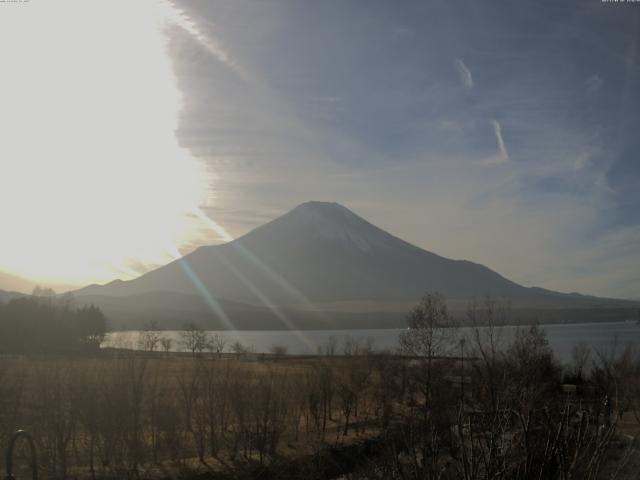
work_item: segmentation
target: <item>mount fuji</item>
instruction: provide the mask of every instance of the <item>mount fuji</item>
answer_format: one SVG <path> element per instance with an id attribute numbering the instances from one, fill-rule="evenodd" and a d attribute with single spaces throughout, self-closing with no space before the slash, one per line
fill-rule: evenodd
<path id="1" fill-rule="evenodd" d="M 409 307 L 427 291 L 438 291 L 459 307 L 473 297 L 490 293 L 493 297 L 509 299 L 515 309 L 545 312 L 570 309 L 616 308 L 630 306 L 629 302 L 556 292 L 535 287 L 524 287 L 479 264 L 464 260 L 452 260 L 412 245 L 386 232 L 339 204 L 324 202 L 308 202 L 226 244 L 201 247 L 180 259 L 129 281 L 115 281 L 102 286 L 92 285 L 74 292 L 80 301 L 98 304 L 110 316 L 128 325 L 152 317 L 169 326 L 195 318 L 209 326 L 225 327 L 222 317 L 229 316 L 235 328 L 285 328 L 281 316 L 291 320 L 292 325 L 314 327 L 353 327 L 354 323 L 363 327 L 396 325 Z"/>

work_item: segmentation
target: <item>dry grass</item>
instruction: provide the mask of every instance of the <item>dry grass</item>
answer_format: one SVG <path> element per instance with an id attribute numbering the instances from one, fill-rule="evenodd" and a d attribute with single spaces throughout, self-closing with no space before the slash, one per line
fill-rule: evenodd
<path id="1" fill-rule="evenodd" d="M 190 472 L 221 471 L 243 465 L 267 465 L 275 461 L 285 461 L 312 454 L 325 445 L 348 445 L 379 434 L 379 424 L 374 393 L 379 380 L 368 357 L 339 358 L 209 355 L 113 352 L 94 358 L 47 358 L 3 357 L 0 361 L 0 411 L 0 426 L 4 437 L 17 428 L 25 428 L 35 437 L 40 457 L 41 477 L 46 478 L 117 478 L 134 475 L 151 478 L 174 477 Z M 338 385 L 353 392 L 357 409 L 348 420 L 337 390 Z M 348 372 L 363 369 L 365 381 L 352 385 Z"/>

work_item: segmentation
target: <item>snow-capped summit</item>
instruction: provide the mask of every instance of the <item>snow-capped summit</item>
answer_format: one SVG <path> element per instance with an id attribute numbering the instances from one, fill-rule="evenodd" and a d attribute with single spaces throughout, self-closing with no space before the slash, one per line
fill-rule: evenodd
<path id="1" fill-rule="evenodd" d="M 371 224 L 347 208 L 335 202 L 308 201 L 298 206 L 284 215 L 246 235 L 239 240 L 243 243 L 251 243 L 263 241 L 265 237 L 279 237 L 283 236 L 300 239 L 304 238 L 305 242 L 324 241 L 345 248 L 353 247 L 363 252 L 371 254 L 379 247 L 384 247 L 393 237 L 387 233 Z M 256 235 L 259 235 L 257 240 L 253 240 Z"/>

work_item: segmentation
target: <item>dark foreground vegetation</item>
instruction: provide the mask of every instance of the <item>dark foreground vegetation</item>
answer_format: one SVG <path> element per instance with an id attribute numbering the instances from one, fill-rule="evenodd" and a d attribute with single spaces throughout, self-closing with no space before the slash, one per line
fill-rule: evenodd
<path id="1" fill-rule="evenodd" d="M 35 288 L 33 295 L 14 299 L 5 304 L 0 302 L 0 353 L 85 353 L 99 350 L 107 329 L 106 319 L 100 309 L 94 306 L 75 307 L 73 298 L 69 295 L 57 296 L 51 289 Z"/>
<path id="2" fill-rule="evenodd" d="M 596 352 L 583 345 L 575 349 L 573 365 L 561 367 L 556 362 L 541 329 L 525 327 L 509 344 L 502 340 L 499 327 L 506 310 L 491 300 L 469 307 L 468 322 L 489 327 L 474 329 L 471 336 L 461 340 L 440 296 L 428 294 L 409 316 L 409 328 L 403 336 L 401 353 L 374 353 L 365 345 L 350 344 L 342 356 L 330 345 L 317 357 L 292 357 L 279 352 L 261 357 L 249 354 L 144 352 L 110 350 L 84 356 L 4 355 L 0 362 L 0 447 L 4 451 L 9 434 L 19 427 L 29 430 L 36 441 L 41 479 L 197 478 L 206 479 L 256 478 L 447 479 L 570 479 L 626 478 L 637 469 L 636 442 L 640 393 L 640 355 L 631 349 Z"/>

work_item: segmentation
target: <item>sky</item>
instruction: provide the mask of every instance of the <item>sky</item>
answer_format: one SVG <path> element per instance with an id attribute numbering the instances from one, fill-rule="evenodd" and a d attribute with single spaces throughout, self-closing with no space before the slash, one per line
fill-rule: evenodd
<path id="1" fill-rule="evenodd" d="M 200 245 L 226 242 L 308 200 L 336 201 L 397 236 L 440 255 L 480 262 L 522 285 L 616 297 L 640 298 L 640 59 L 640 3 L 521 1 L 325 1 L 321 2 L 208 0 L 82 2 L 32 0 L 22 4 L 0 4 L 0 53 L 4 61 L 0 121 L 5 140 L 0 146 L 0 217 L 3 223 L 0 271 L 46 283 L 79 284 L 133 277 Z"/>

